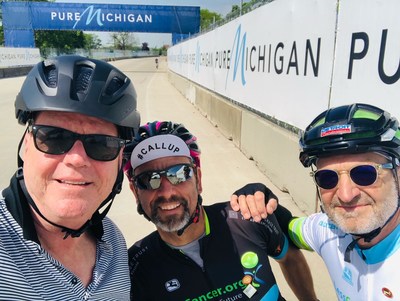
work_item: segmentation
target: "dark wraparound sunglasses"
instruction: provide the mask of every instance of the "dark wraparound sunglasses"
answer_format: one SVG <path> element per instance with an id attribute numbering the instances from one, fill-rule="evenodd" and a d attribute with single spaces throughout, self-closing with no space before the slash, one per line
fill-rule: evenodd
<path id="1" fill-rule="evenodd" d="M 392 169 L 394 168 L 392 163 L 381 164 L 371 165 L 367 164 L 363 165 L 359 165 L 354 167 L 348 171 L 340 171 L 328 169 L 324 169 L 313 171 L 310 174 L 313 178 L 317 186 L 324 189 L 333 189 L 338 185 L 339 179 L 340 174 L 348 173 L 352 181 L 356 184 L 360 186 L 367 186 L 371 185 L 375 183 L 378 177 L 379 171 L 382 169 Z"/>
<path id="2" fill-rule="evenodd" d="M 167 169 L 163 170 L 151 171 L 146 171 L 134 177 L 133 181 L 138 188 L 142 190 L 153 190 L 158 189 L 161 185 L 161 177 L 163 176 L 167 178 L 169 182 L 173 185 L 177 185 L 190 179 L 193 175 L 193 168 L 191 164 L 178 164 L 167 168 Z"/>
<path id="3" fill-rule="evenodd" d="M 77 140 L 81 141 L 84 147 L 86 154 L 91 158 L 98 161 L 112 161 L 117 157 L 121 149 L 125 144 L 125 140 L 113 136 L 97 134 L 80 134 L 61 128 L 44 125 L 28 125 L 28 132 L 32 132 L 35 146 L 38 150 L 44 153 L 54 155 L 59 155 L 67 153 L 73 146 Z"/>

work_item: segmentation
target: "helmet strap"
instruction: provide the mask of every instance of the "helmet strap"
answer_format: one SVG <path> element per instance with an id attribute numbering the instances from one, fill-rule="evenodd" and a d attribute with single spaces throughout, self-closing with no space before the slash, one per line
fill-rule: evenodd
<path id="1" fill-rule="evenodd" d="M 345 251 L 345 255 L 344 256 L 345 262 L 351 263 L 349 262 L 351 262 L 350 257 L 350 253 L 354 248 L 357 243 L 362 237 L 360 237 L 358 238 L 353 240 L 347 247 Z"/>
<path id="2" fill-rule="evenodd" d="M 186 229 L 188 227 L 193 223 L 198 223 L 199 220 L 202 201 L 202 198 L 200 194 L 198 195 L 198 199 L 194 213 L 193 213 L 188 222 L 184 227 L 177 231 L 177 235 L 180 236 L 181 236 Z"/>
<path id="3" fill-rule="evenodd" d="M 28 126 L 25 130 L 23 135 L 22 136 L 18 145 L 17 156 L 17 164 L 18 168 L 22 168 L 23 164 L 23 161 L 20 155 L 20 153 L 25 136 L 26 135 L 28 131 Z"/>
<path id="4" fill-rule="evenodd" d="M 356 244 L 360 239 L 364 239 L 365 242 L 371 242 L 381 231 L 389 222 L 395 215 L 399 209 L 399 205 L 398 205 L 396 210 L 394 212 L 385 223 L 384 225 L 371 231 L 371 232 L 364 234 L 355 234 L 349 233 L 352 235 L 358 237 L 352 241 L 348 246 L 346 249 L 345 254 L 345 260 L 346 262 L 350 262 L 350 253 L 354 248 Z M 400 200 L 399 198 L 398 202 L 398 204 Z"/>
<path id="5" fill-rule="evenodd" d="M 142 205 L 141 204 L 139 199 L 138 201 L 137 208 L 137 212 L 141 215 L 142 215 L 149 221 L 151 221 L 151 218 L 147 215 L 143 209 Z"/>
<path id="6" fill-rule="evenodd" d="M 392 169 L 398 193 L 399 200 L 398 204 L 398 208 L 400 204 L 400 190 L 399 179 L 397 171 L 397 169 L 399 166 L 399 162 L 398 158 L 396 158 L 392 157 L 392 161 L 393 169 Z"/>

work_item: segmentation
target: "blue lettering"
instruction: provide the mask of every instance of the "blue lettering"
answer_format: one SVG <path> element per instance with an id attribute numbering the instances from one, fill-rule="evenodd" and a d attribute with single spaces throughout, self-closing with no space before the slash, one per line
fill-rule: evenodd
<path id="1" fill-rule="evenodd" d="M 241 34 L 241 25 L 239 25 L 238 29 L 237 29 L 231 52 L 236 54 L 235 55 L 233 73 L 233 81 L 235 81 L 237 72 L 238 71 L 238 67 L 241 67 L 241 78 L 243 87 L 246 83 L 244 70 L 245 68 L 245 53 L 246 43 L 247 33 L 244 33 L 244 34 L 241 41 L 240 42 Z M 229 72 L 228 70 L 225 86 L 226 88 Z"/>

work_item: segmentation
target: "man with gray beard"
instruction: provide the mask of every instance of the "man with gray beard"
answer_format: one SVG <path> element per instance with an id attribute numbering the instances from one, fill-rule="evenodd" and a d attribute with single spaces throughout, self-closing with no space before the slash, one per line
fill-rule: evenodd
<path id="1" fill-rule="evenodd" d="M 311 174 L 317 187 L 323 213 L 317 213 L 307 217 L 302 217 L 284 221 L 280 216 L 285 209 L 279 206 L 275 213 L 282 228 L 288 230 L 290 238 L 300 248 L 316 251 L 324 260 L 334 285 L 339 300 L 358 300 L 367 301 L 400 300 L 400 251 L 400 236 L 399 183 L 400 133 L 398 120 L 387 112 L 371 105 L 357 103 L 329 109 L 321 114 L 311 122 L 300 139 L 300 161 L 306 167 L 311 167 Z M 241 210 L 243 215 L 251 216 L 256 220 L 266 216 L 264 195 L 268 199 L 269 189 L 261 184 L 252 184 L 235 192 L 231 199 L 231 204 L 234 210 Z"/>
<path id="2" fill-rule="evenodd" d="M 281 230 L 273 214 L 259 223 L 246 220 L 239 214 L 233 211 L 228 202 L 202 206 L 202 177 L 200 165 L 200 151 L 195 137 L 183 125 L 167 121 L 156 121 L 141 126 L 134 140 L 123 150 L 126 157 L 125 173 L 128 178 L 138 206 L 138 212 L 156 225 L 157 230 L 134 244 L 129 250 L 129 258 L 132 288 L 131 300 L 149 301 L 204 300 L 216 299 L 221 301 L 246 300 L 258 301 L 263 300 L 285 300 L 281 295 L 270 265 L 268 257 L 272 258 L 278 262 L 290 286 L 299 300 L 311 301 L 316 300 L 310 271 L 301 251 L 288 244 L 288 240 Z"/>

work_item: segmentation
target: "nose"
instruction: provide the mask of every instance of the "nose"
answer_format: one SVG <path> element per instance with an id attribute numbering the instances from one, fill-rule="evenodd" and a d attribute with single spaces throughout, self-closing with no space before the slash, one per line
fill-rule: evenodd
<path id="1" fill-rule="evenodd" d="M 157 190 L 158 194 L 163 196 L 167 198 L 173 195 L 174 190 L 174 186 L 165 176 L 161 176 L 160 181 L 161 181 L 160 186 Z"/>
<path id="2" fill-rule="evenodd" d="M 352 181 L 348 172 L 346 171 L 341 171 L 343 172 L 339 172 L 339 180 L 338 182 L 336 194 L 341 201 L 344 202 L 350 202 L 360 194 L 360 190 L 358 186 Z"/>
<path id="3" fill-rule="evenodd" d="M 64 161 L 66 164 L 70 164 L 78 167 L 90 165 L 90 159 L 87 155 L 82 142 L 78 140 L 77 140 L 72 147 L 64 156 Z"/>

